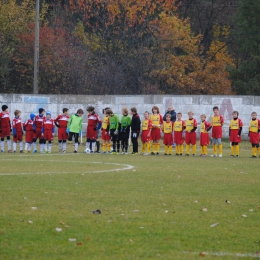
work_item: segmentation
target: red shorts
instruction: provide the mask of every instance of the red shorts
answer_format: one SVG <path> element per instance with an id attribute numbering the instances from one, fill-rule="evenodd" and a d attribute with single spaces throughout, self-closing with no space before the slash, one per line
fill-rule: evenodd
<path id="1" fill-rule="evenodd" d="M 67 140 L 68 138 L 68 134 L 66 132 L 66 128 L 58 128 L 58 140 Z"/>
<path id="2" fill-rule="evenodd" d="M 0 136 L 1 134 L 1 138 L 6 138 L 4 137 L 10 136 L 10 127 L 6 127 L 8 128 L 4 128 L 0 129 L 2 130 Z"/>
<path id="3" fill-rule="evenodd" d="M 34 135 L 33 131 L 26 131 L 26 142 L 28 143 L 32 143 L 33 141 L 33 133 Z"/>
<path id="4" fill-rule="evenodd" d="M 174 141 L 177 145 L 181 145 L 185 142 L 184 141 L 182 134 L 182 131 L 177 131 L 179 132 L 175 131 L 174 134 Z"/>
<path id="5" fill-rule="evenodd" d="M 146 143 L 150 141 L 150 137 L 152 136 L 147 137 L 149 136 L 147 136 L 150 131 L 151 130 L 142 130 L 141 137 L 141 139 L 142 143 Z"/>
<path id="6" fill-rule="evenodd" d="M 255 144 L 259 144 L 259 133 L 250 132 L 249 135 L 249 139 L 250 143 Z"/>
<path id="7" fill-rule="evenodd" d="M 172 133 L 165 133 L 164 136 L 164 145 L 166 145 L 171 146 L 173 143 Z"/>
<path id="8" fill-rule="evenodd" d="M 222 138 L 222 127 L 220 126 L 213 126 L 212 129 L 212 138 Z"/>
<path id="9" fill-rule="evenodd" d="M 151 138 L 153 141 L 157 141 L 161 139 L 161 137 L 160 130 L 161 132 L 160 128 L 152 128 L 151 134 Z"/>
<path id="10" fill-rule="evenodd" d="M 194 145 L 196 144 L 196 132 L 192 132 L 190 133 L 186 132 L 185 137 L 186 144 L 189 145 L 189 144 Z"/>
<path id="11" fill-rule="evenodd" d="M 44 138 L 42 136 L 42 129 L 40 128 L 36 128 L 36 132 L 34 133 L 33 134 L 33 139 L 37 139 L 36 140 L 39 138 L 40 139 Z"/>
<path id="12" fill-rule="evenodd" d="M 102 129 L 102 140 L 105 141 L 110 141 L 110 137 L 107 131 L 105 130 L 107 129 Z"/>
<path id="13" fill-rule="evenodd" d="M 209 135 L 208 133 L 201 133 L 200 136 L 200 145 L 203 146 L 208 146 L 210 144 L 210 140 Z"/>
<path id="14" fill-rule="evenodd" d="M 43 138 L 47 141 L 52 141 L 53 139 L 53 137 L 52 130 L 45 130 L 44 133 Z"/>
<path id="15" fill-rule="evenodd" d="M 87 128 L 86 137 L 93 140 L 96 140 L 97 136 L 97 132 L 94 128 L 96 127 L 94 126 L 88 126 Z"/>
<path id="16" fill-rule="evenodd" d="M 17 143 L 15 142 L 19 141 L 19 142 L 23 141 L 23 136 L 22 132 L 17 132 L 16 135 L 16 137 L 13 137 L 13 142 Z"/>
<path id="17" fill-rule="evenodd" d="M 231 130 L 230 133 L 230 142 L 238 143 L 241 142 L 241 136 L 238 136 L 239 129 L 233 129 L 235 130 Z"/>

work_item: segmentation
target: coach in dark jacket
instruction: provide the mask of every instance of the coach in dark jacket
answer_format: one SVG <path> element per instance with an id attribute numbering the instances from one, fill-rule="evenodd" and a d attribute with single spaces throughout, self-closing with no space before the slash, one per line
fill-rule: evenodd
<path id="1" fill-rule="evenodd" d="M 169 114 L 171 115 L 171 121 L 174 122 L 176 121 L 176 114 L 175 110 L 174 110 L 172 105 L 171 104 L 168 108 L 168 109 L 163 117 L 163 120 L 166 121 L 166 115 Z"/>
<path id="2" fill-rule="evenodd" d="M 137 110 L 134 106 L 133 108 L 131 108 L 132 115 L 131 128 L 131 139 L 133 146 L 133 150 L 132 154 L 138 154 L 138 137 L 140 132 L 141 126 L 141 121 L 139 115 L 137 114 Z"/>

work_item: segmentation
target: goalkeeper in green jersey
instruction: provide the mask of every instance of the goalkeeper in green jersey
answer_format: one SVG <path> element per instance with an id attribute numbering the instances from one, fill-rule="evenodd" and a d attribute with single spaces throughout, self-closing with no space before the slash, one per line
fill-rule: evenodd
<path id="1" fill-rule="evenodd" d="M 122 154 L 128 154 L 128 144 L 130 131 L 131 121 L 131 117 L 128 113 L 128 109 L 127 108 L 123 108 L 122 111 L 121 125 L 119 133 L 121 138 L 120 138 L 121 140 Z"/>
<path id="2" fill-rule="evenodd" d="M 119 153 L 119 151 L 117 152 L 116 150 L 118 141 L 119 133 L 119 120 L 118 115 L 114 114 L 112 110 L 107 108 L 106 113 L 109 117 L 108 128 L 107 126 L 107 131 L 109 131 L 109 133 L 111 140 L 113 144 L 113 149 L 111 153 L 111 154 L 115 154 Z M 119 147 L 120 149 L 120 146 Z"/>

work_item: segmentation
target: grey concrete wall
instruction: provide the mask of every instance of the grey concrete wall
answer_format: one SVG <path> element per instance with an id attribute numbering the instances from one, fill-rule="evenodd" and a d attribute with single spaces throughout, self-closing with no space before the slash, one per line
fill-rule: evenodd
<path id="1" fill-rule="evenodd" d="M 256 111 L 260 116 L 260 96 L 207 96 L 201 95 L 185 96 L 163 95 L 154 95 L 118 96 L 113 95 L 95 96 L 60 95 L 39 95 L 17 94 L 0 94 L 0 105 L 7 104 L 12 118 L 14 117 L 13 112 L 17 109 L 22 111 L 23 122 L 28 118 L 30 113 L 38 113 L 38 108 L 43 107 L 46 111 L 48 110 L 52 111 L 52 117 L 55 117 L 61 113 L 63 107 L 67 107 L 70 109 L 70 113 L 75 113 L 79 107 L 86 111 L 87 106 L 91 105 L 95 106 L 97 112 L 102 119 L 102 109 L 105 107 L 111 107 L 114 112 L 121 116 L 121 109 L 125 107 L 129 108 L 136 107 L 141 117 L 146 110 L 150 112 L 153 105 L 157 105 L 160 109 L 161 114 L 163 114 L 169 105 L 173 105 L 176 112 L 182 112 L 184 121 L 188 117 L 187 114 L 190 110 L 194 111 L 194 116 L 198 122 L 201 114 L 206 114 L 208 119 L 213 114 L 212 111 L 213 106 L 217 105 L 220 109 L 220 113 L 224 116 L 225 121 L 224 130 L 225 137 L 227 137 L 229 123 L 232 118 L 232 111 L 237 110 L 239 111 L 239 116 L 242 120 L 245 126 L 243 130 L 243 135 L 246 136 L 248 132 L 248 126 L 250 119 L 250 115 L 252 111 Z M 83 117 L 83 122 L 87 124 L 87 111 Z"/>

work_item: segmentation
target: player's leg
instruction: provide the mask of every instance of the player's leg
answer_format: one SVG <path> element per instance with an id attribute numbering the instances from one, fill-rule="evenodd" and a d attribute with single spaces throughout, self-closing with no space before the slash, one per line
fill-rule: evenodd
<path id="1" fill-rule="evenodd" d="M 16 153 L 17 143 L 17 136 L 15 137 L 13 137 L 13 152 Z"/>
<path id="2" fill-rule="evenodd" d="M 79 137 L 79 133 L 73 133 L 72 135 L 74 136 L 75 142 L 74 153 L 77 153 L 78 152 L 79 140 L 78 141 Z"/>
<path id="3" fill-rule="evenodd" d="M 222 142 L 221 138 L 217 138 L 217 140 L 219 151 L 219 157 L 222 157 L 223 151 Z"/>
<path id="4" fill-rule="evenodd" d="M 4 139 L 5 138 L 1 137 L 1 151 L 3 154 L 4 150 Z"/>
<path id="5" fill-rule="evenodd" d="M 260 156 L 260 150 L 259 143 L 256 144 L 256 149 L 258 152 L 259 158 Z"/>
<path id="6" fill-rule="evenodd" d="M 185 136 L 186 148 L 186 156 L 189 156 L 190 152 L 190 133 L 187 133 L 187 131 Z"/>
<path id="7" fill-rule="evenodd" d="M 10 136 L 5 137 L 7 138 L 7 142 L 8 150 L 9 153 L 12 153 L 11 144 L 11 140 Z"/>
<path id="8" fill-rule="evenodd" d="M 40 148 L 40 153 L 45 153 L 43 152 L 47 153 L 47 151 L 46 140 L 44 138 L 40 138 L 39 140 Z"/>
<path id="9" fill-rule="evenodd" d="M 96 141 L 97 150 L 95 151 L 96 153 L 100 153 L 100 142 L 98 138 Z"/>
<path id="10" fill-rule="evenodd" d="M 51 153 L 52 149 L 52 142 L 49 138 L 48 143 L 48 153 Z"/>
<path id="11" fill-rule="evenodd" d="M 235 157 L 235 144 L 233 141 L 231 144 L 231 157 Z"/>
<path id="12" fill-rule="evenodd" d="M 252 158 L 256 158 L 256 144 L 252 144 L 254 143 L 250 144 L 252 145 Z"/>
<path id="13" fill-rule="evenodd" d="M 235 145 L 236 152 L 236 156 L 239 157 L 240 155 L 240 151 L 239 142 L 236 142 Z"/>

